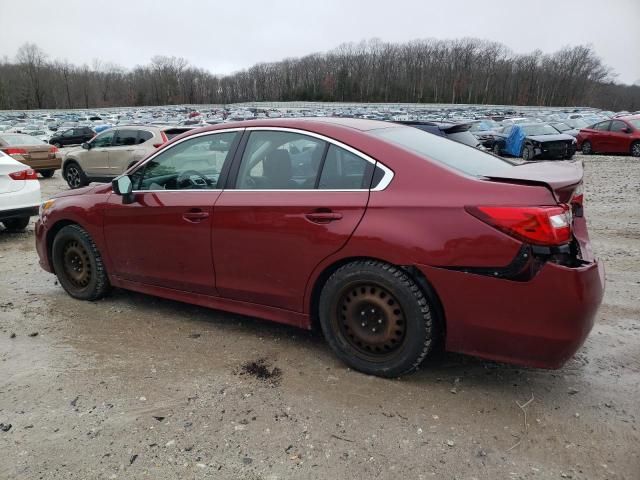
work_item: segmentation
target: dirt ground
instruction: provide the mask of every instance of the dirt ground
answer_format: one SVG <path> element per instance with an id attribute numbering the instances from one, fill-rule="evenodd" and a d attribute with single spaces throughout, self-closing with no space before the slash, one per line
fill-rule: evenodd
<path id="1" fill-rule="evenodd" d="M 413 479 L 640 479 L 640 161 L 631 157 L 586 157 L 586 209 L 595 251 L 607 266 L 607 292 L 594 329 L 582 350 L 562 369 L 554 371 L 517 368 L 452 354 L 428 362 L 419 373 L 397 380 L 376 379 L 348 369 L 336 359 L 320 336 L 276 324 L 117 290 L 107 299 L 91 303 L 72 300 L 49 274 L 38 268 L 32 224 L 25 234 L 0 234 L 0 478 L 23 479 L 205 478 L 220 479 L 348 478 Z M 66 188 L 58 171 L 52 180 L 41 180 L 44 198 Z"/>

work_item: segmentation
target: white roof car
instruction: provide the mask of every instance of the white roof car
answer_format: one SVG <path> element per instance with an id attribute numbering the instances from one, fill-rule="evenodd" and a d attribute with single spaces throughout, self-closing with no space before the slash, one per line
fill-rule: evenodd
<path id="1" fill-rule="evenodd" d="M 36 216 L 41 202 L 40 184 L 37 178 L 37 173 L 28 166 L 17 161 L 0 151 L 0 221 L 8 231 L 23 231 L 27 226 L 31 216 Z"/>

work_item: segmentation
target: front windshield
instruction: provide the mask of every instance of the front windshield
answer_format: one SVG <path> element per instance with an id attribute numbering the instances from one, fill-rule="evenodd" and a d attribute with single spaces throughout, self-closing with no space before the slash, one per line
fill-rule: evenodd
<path id="1" fill-rule="evenodd" d="M 522 127 L 525 133 L 530 136 L 549 135 L 555 135 L 559 133 L 552 126 L 545 124 L 540 124 L 538 125 L 527 125 Z"/>
<path id="2" fill-rule="evenodd" d="M 370 134 L 442 164 L 467 174 L 475 176 L 484 176 L 501 169 L 509 168 L 516 165 L 516 163 L 484 152 L 478 149 L 412 127 L 384 128 L 369 131 Z"/>
<path id="3" fill-rule="evenodd" d="M 570 130 L 571 128 L 563 123 L 558 123 L 553 126 L 559 131 L 562 132 Z"/>

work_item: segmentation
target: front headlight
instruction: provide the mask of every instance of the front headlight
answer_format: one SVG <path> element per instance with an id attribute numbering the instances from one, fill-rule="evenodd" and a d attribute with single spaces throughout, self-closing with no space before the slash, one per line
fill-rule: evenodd
<path id="1" fill-rule="evenodd" d="M 55 200 L 51 199 L 41 203 L 39 209 L 39 216 L 41 217 L 47 213 L 54 204 Z"/>

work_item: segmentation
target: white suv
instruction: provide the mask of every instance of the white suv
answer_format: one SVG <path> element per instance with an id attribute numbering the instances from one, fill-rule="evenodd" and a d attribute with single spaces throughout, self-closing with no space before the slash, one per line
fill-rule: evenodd
<path id="1" fill-rule="evenodd" d="M 23 231 L 27 226 L 31 216 L 37 216 L 41 200 L 40 185 L 35 171 L 28 166 L 17 161 L 0 151 L 0 221 L 8 231 Z"/>
<path id="2" fill-rule="evenodd" d="M 191 127 L 118 126 L 102 132 L 88 142 L 82 144 L 81 148 L 74 149 L 67 153 L 63 160 L 62 168 L 63 176 L 72 189 L 79 188 L 93 181 L 106 182 L 123 173 L 140 160 L 174 137 L 192 129 Z"/>

